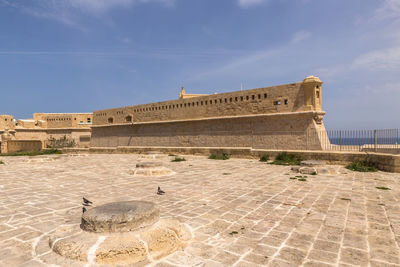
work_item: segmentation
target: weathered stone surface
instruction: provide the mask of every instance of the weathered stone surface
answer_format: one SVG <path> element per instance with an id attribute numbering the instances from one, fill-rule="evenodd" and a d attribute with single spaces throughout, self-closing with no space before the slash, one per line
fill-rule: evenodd
<path id="1" fill-rule="evenodd" d="M 136 176 L 158 176 L 171 175 L 175 173 L 171 170 L 163 166 L 161 162 L 140 162 L 136 164 L 136 168 L 133 170 L 129 170 L 129 174 Z"/>
<path id="2" fill-rule="evenodd" d="M 128 201 L 126 202 L 115 202 L 96 207 L 84 213 L 82 216 L 81 228 L 86 231 L 93 232 L 125 232 L 134 231 L 153 224 L 159 220 L 159 209 L 154 203 L 143 201 Z"/>
<path id="3" fill-rule="evenodd" d="M 179 239 L 186 241 L 191 239 L 192 237 L 192 235 L 188 227 L 182 224 L 177 220 L 169 219 L 163 219 L 158 222 L 158 227 L 165 228 L 169 229 L 175 232 Z"/>
<path id="4" fill-rule="evenodd" d="M 136 168 L 151 168 L 158 167 L 162 166 L 162 163 L 160 162 L 140 162 L 136 164 Z"/>
<path id="5" fill-rule="evenodd" d="M 299 170 L 300 173 L 302 174 L 306 174 L 310 175 L 318 173 L 317 172 L 316 168 L 310 167 L 301 167 Z"/>
<path id="6" fill-rule="evenodd" d="M 326 165 L 326 162 L 325 161 L 315 160 L 306 160 L 301 162 L 301 166 L 306 166 L 310 167 L 321 166 Z"/>
<path id="7" fill-rule="evenodd" d="M 53 244 L 52 249 L 55 253 L 67 258 L 80 261 L 86 261 L 88 257 L 88 250 L 94 245 L 98 238 L 96 235 L 88 233 L 83 232 L 79 234 L 79 235 L 72 232 L 69 233 L 74 235 L 62 239 L 54 240 L 49 244 Z"/>
<path id="8" fill-rule="evenodd" d="M 160 227 L 158 227 L 145 232 L 141 234 L 141 238 L 147 242 L 149 252 L 152 258 L 159 259 L 180 249 L 183 247 L 183 243 L 179 239 L 175 231 L 171 229 Z"/>
<path id="9" fill-rule="evenodd" d="M 96 263 L 115 266 L 116 265 L 122 265 L 131 264 L 144 261 L 147 259 L 147 255 L 146 248 L 143 242 L 137 240 L 132 234 L 126 233 L 124 234 L 114 234 L 110 236 L 102 243 L 96 251 Z"/>
<path id="10" fill-rule="evenodd" d="M 286 175 L 291 167 L 266 164 L 253 160 L 235 158 L 227 161 L 213 161 L 204 156 L 184 155 L 188 162 L 181 164 L 172 163 L 167 157 L 162 161 L 165 166 L 174 168 L 176 175 L 160 178 L 146 178 L 130 176 L 127 172 L 133 161 L 137 162 L 141 155 L 129 154 L 90 154 L 84 157 L 65 157 L 53 162 L 25 164 L 23 157 L 3 157 L 9 164 L 1 166 L 0 183 L 0 205 L 0 266 L 28 266 L 33 261 L 42 260 L 45 266 L 72 266 L 83 267 L 87 262 L 74 262 L 51 251 L 49 245 L 49 236 L 64 224 L 71 223 L 71 218 L 81 217 L 81 196 L 85 195 L 97 204 L 138 198 L 157 203 L 161 210 L 159 225 L 166 218 L 175 218 L 189 226 L 194 238 L 186 242 L 185 248 L 155 262 L 145 260 L 129 266 L 199 266 L 210 261 L 217 266 L 232 266 L 225 263 L 231 258 L 239 257 L 233 266 L 259 266 L 254 262 L 261 256 L 268 256 L 269 266 L 331 266 L 326 260 L 318 261 L 314 249 L 338 255 L 337 260 L 332 266 L 358 266 L 365 261 L 371 266 L 398 266 L 400 236 L 400 207 L 399 202 L 400 174 L 387 172 L 365 173 L 352 172 L 339 165 L 323 166 L 330 171 L 327 175 L 319 173 L 318 178 L 310 176 L 304 183 L 288 179 L 293 175 Z M 366 250 L 346 246 L 348 234 L 363 236 L 370 249 Z M 288 247 L 302 251 L 306 254 L 301 264 L 289 263 L 290 257 L 283 256 Z M 44 232 L 39 243 L 18 239 L 31 231 Z M 59 234 L 58 238 L 66 238 L 82 230 L 74 219 L 75 229 L 66 227 L 64 234 Z M 315 236 L 302 244 L 298 234 Z M 357 263 L 353 252 L 345 252 L 351 248 L 362 253 Z M 162 196 L 156 195 L 157 184 L 168 193 Z M 378 186 L 386 186 L 392 190 L 378 190 Z M 115 234 L 90 233 L 99 236 Z M 253 236 L 254 232 L 264 237 Z"/>
<path id="11" fill-rule="evenodd" d="M 299 172 L 299 171 L 301 167 L 299 166 L 293 166 L 292 165 L 291 170 L 295 172 Z"/>

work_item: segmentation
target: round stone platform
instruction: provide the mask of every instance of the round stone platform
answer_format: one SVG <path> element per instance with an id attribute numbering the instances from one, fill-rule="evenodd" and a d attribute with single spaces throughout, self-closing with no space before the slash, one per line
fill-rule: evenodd
<path id="1" fill-rule="evenodd" d="M 96 207 L 86 212 L 82 215 L 81 228 L 86 231 L 99 233 L 106 232 L 127 232 L 136 230 L 156 223 L 159 219 L 159 211 L 154 203 L 142 201 L 130 201 L 126 202 L 115 202 Z"/>
<path id="2" fill-rule="evenodd" d="M 191 237 L 191 232 L 187 227 L 181 224 L 176 220 L 171 220 L 159 219 L 159 209 L 154 203 L 143 201 L 129 201 L 127 202 L 118 202 L 106 204 L 98 207 L 90 208 L 82 215 L 82 221 L 81 225 L 71 225 L 58 228 L 49 238 L 48 244 L 53 251 L 59 255 L 71 260 L 71 264 L 75 261 L 86 262 L 92 265 L 96 264 L 103 265 L 122 266 L 136 264 L 144 265 L 159 259 L 185 247 L 186 243 Z"/>

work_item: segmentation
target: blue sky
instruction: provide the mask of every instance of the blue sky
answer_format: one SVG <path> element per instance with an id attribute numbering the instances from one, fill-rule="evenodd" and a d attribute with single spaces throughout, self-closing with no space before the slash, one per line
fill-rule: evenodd
<path id="1" fill-rule="evenodd" d="M 400 128 L 400 0 L 33 0 L 0 0 L 0 114 L 9 114 L 19 118 L 30 118 L 34 112 L 90 112 L 94 110 L 176 99 L 183 84 L 189 93 L 203 93 L 226 92 L 240 90 L 241 84 L 247 89 L 301 81 L 309 75 L 319 76 L 323 82 L 323 107 L 326 112 L 325 124 L 328 129 Z"/>

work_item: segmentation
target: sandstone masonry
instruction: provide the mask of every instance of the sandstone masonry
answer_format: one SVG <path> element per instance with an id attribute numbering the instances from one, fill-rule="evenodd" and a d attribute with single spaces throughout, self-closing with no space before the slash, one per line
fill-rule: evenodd
<path id="1" fill-rule="evenodd" d="M 234 92 L 209 95 L 190 95 L 190 97 L 182 97 L 183 90 L 179 99 L 149 104 L 94 111 L 93 120 L 91 147 L 146 146 L 185 147 L 244 147 L 278 149 L 306 149 L 322 149 L 320 141 L 321 135 L 326 135 L 323 119 L 325 113 L 322 109 L 321 96 L 321 87 L 322 83 L 318 77 L 310 76 L 303 81 L 291 84 L 240 91 Z"/>

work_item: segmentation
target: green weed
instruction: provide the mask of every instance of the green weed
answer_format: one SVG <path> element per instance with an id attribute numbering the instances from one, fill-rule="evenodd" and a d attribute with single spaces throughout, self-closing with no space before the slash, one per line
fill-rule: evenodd
<path id="1" fill-rule="evenodd" d="M 179 162 L 186 161 L 186 159 L 185 158 L 175 157 L 176 158 L 170 161 L 173 162 Z"/>
<path id="2" fill-rule="evenodd" d="M 209 159 L 218 160 L 228 160 L 230 158 L 228 154 L 224 153 L 222 154 L 212 154 L 208 157 Z"/>
<path id="3" fill-rule="evenodd" d="M 281 165 L 300 165 L 302 159 L 300 156 L 292 154 L 286 153 L 288 152 L 284 152 L 279 154 L 278 154 L 274 161 L 270 164 Z"/>
<path id="4" fill-rule="evenodd" d="M 358 162 L 354 162 L 347 165 L 346 168 L 353 171 L 364 172 L 374 172 L 378 171 L 377 168 L 370 163 L 365 161 L 356 161 Z"/>
<path id="5" fill-rule="evenodd" d="M 386 187 L 376 187 L 376 189 L 385 190 L 392 190 L 390 188 Z"/>
<path id="6" fill-rule="evenodd" d="M 259 161 L 262 162 L 267 162 L 269 160 L 269 156 L 265 154 L 261 156 Z"/>

